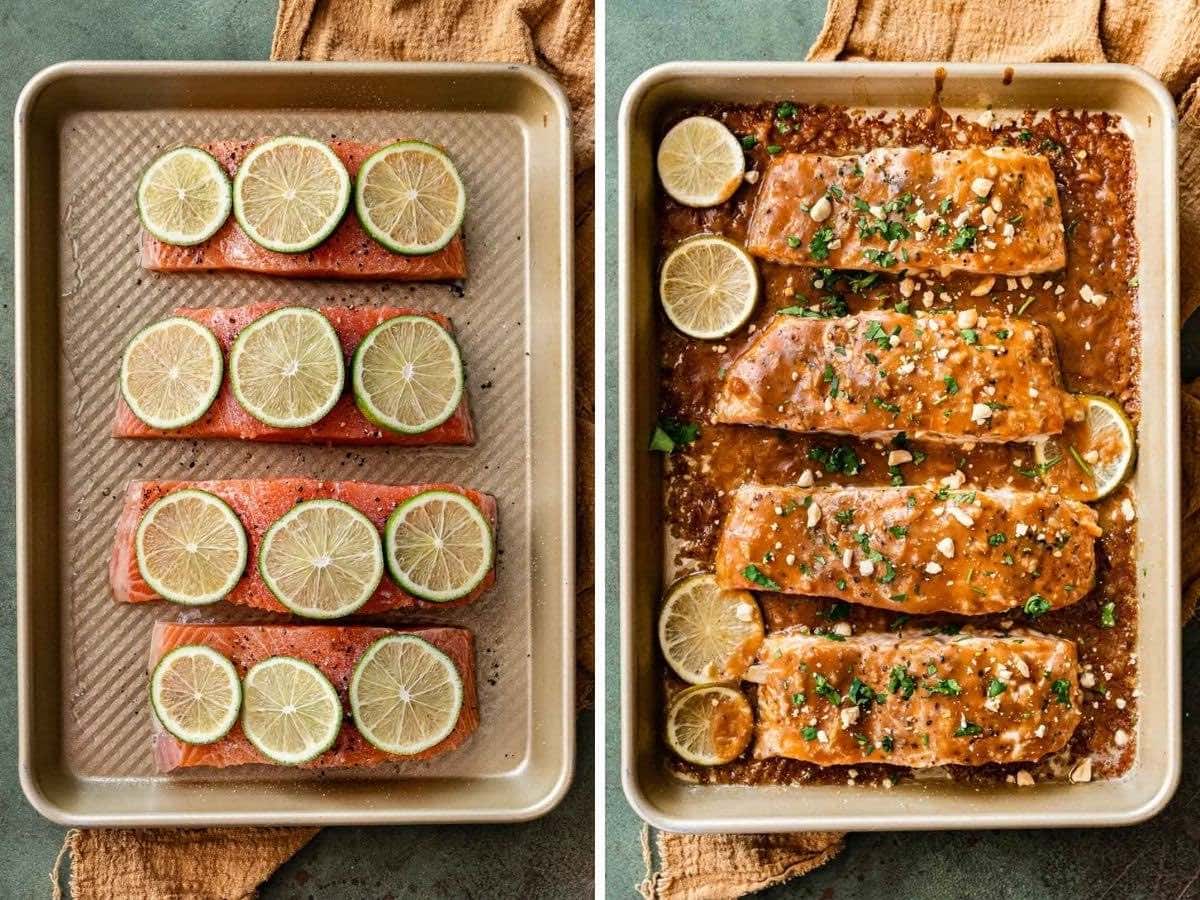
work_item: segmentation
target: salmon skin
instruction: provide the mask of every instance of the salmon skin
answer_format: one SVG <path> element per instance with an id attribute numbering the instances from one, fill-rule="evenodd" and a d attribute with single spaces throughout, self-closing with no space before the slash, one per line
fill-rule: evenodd
<path id="1" fill-rule="evenodd" d="M 878 763 L 917 767 L 954 764 L 971 766 L 1036 760 L 1065 746 L 1081 720 L 1082 693 L 1079 688 L 1077 650 L 1071 641 L 1021 629 L 1006 634 L 965 632 L 955 635 L 863 633 L 837 641 L 787 628 L 766 637 L 758 652 L 758 663 L 747 672 L 746 679 L 758 683 L 754 758 L 790 757 L 824 766 Z"/>
<path id="2" fill-rule="evenodd" d="M 394 486 L 351 481 L 320 481 L 309 478 L 296 478 L 198 481 L 133 481 L 127 488 L 118 522 L 109 570 L 111 590 L 117 602 L 141 603 L 160 599 L 140 575 L 135 546 L 136 530 L 145 511 L 161 497 L 182 489 L 196 489 L 215 494 L 231 506 L 246 530 L 249 552 L 245 574 L 225 599 L 229 603 L 282 613 L 290 612 L 272 594 L 258 571 L 258 549 L 268 528 L 297 503 L 314 499 L 339 499 L 363 513 L 382 531 L 391 512 L 401 502 L 428 490 L 447 490 L 463 495 L 479 508 L 495 533 L 497 522 L 497 504 L 493 496 L 455 484 L 437 483 Z M 436 609 L 470 604 L 495 584 L 494 567 L 475 590 L 463 598 L 442 603 L 425 601 L 406 593 L 386 573 L 377 590 L 357 614 L 374 613 L 397 609 Z"/>
<path id="3" fill-rule="evenodd" d="M 144 269 L 161 272 L 244 271 L 281 277 L 413 281 L 439 281 L 460 280 L 466 277 L 466 257 L 461 235 L 456 235 L 445 248 L 428 255 L 405 255 L 391 252 L 366 234 L 351 204 L 343 220 L 330 236 L 312 250 L 299 253 L 283 253 L 265 249 L 248 238 L 232 214 L 219 231 L 207 241 L 186 248 L 162 243 L 143 230 L 141 262 Z M 217 159 L 232 179 L 245 156 L 266 138 L 246 141 L 226 140 L 197 145 Z M 327 144 L 344 163 L 353 181 L 362 163 L 373 153 L 387 144 L 368 144 L 334 139 Z"/>
<path id="4" fill-rule="evenodd" d="M 1079 602 L 1094 585 L 1096 566 L 1095 539 L 1101 535 L 1095 510 L 1085 504 L 1050 494 L 998 489 L 933 489 L 921 486 L 820 488 L 750 484 L 738 487 L 722 530 L 715 560 L 716 581 L 722 588 L 776 591 L 789 594 L 829 597 L 910 614 L 948 612 L 963 615 L 983 615 L 1028 605 L 1035 615 Z"/>
<path id="5" fill-rule="evenodd" d="M 836 157 L 794 152 L 773 157 L 762 180 L 747 228 L 746 249 L 753 255 L 778 263 L 824 268 L 898 272 L 902 270 L 1017 275 L 1056 271 L 1066 265 L 1064 226 L 1053 172 L 1045 157 L 1012 148 L 968 148 L 936 152 L 904 147 L 875 149 L 861 155 Z"/>
<path id="6" fill-rule="evenodd" d="M 113 436 L 123 438 L 233 439 L 261 442 L 352 445 L 363 446 L 390 445 L 395 446 L 474 445 L 475 435 L 466 390 L 459 406 L 445 422 L 421 434 L 406 434 L 380 428 L 367 420 L 357 406 L 350 388 L 348 365 L 346 392 L 330 412 L 314 425 L 297 428 L 279 428 L 267 425 L 246 412 L 233 394 L 227 372 L 217 397 L 202 419 L 184 428 L 167 431 L 151 428 L 135 416 L 119 391 Z M 449 318 L 431 312 L 395 307 L 323 307 L 318 310 L 331 322 L 341 341 L 344 354 L 349 358 L 363 338 L 382 321 L 403 315 L 416 315 L 432 319 L 454 335 L 453 324 Z M 226 354 L 242 329 L 271 311 L 285 307 L 283 303 L 262 303 L 232 308 L 177 308 L 174 313 L 202 324 L 214 333 Z"/>
<path id="7" fill-rule="evenodd" d="M 1051 331 L 1034 321 L 1002 316 L 978 316 L 973 309 L 950 314 L 911 316 L 882 309 L 834 319 L 778 315 L 731 364 L 715 408 L 716 422 L 772 427 L 791 431 L 851 435 L 863 440 L 887 440 L 902 432 L 911 438 L 946 443 L 1033 442 L 1064 429 L 1070 397 L 1061 389 L 1058 359 Z"/>
<path id="8" fill-rule="evenodd" d="M 349 714 L 348 687 L 355 665 L 365 650 L 379 638 L 396 633 L 414 634 L 435 646 L 453 661 L 463 682 L 463 704 L 455 729 L 442 742 L 416 755 L 398 756 L 380 751 L 363 738 L 349 719 L 345 720 L 333 748 L 305 765 L 310 768 L 341 768 L 371 766 L 391 761 L 424 760 L 459 748 L 475 731 L 479 722 L 476 688 L 474 639 L 470 630 L 450 627 L 392 629 L 376 627 L 265 625 L 216 625 L 157 622 L 153 628 L 149 661 L 150 672 L 167 652 L 185 645 L 205 645 L 228 657 L 242 678 L 253 665 L 273 656 L 290 656 L 307 661 L 318 668 L 338 691 L 344 710 Z M 209 745 L 190 745 L 168 734 L 154 719 L 154 758 L 160 772 L 203 766 L 220 768 L 254 763 L 276 765 L 260 754 L 244 735 L 239 723 L 223 738 Z"/>

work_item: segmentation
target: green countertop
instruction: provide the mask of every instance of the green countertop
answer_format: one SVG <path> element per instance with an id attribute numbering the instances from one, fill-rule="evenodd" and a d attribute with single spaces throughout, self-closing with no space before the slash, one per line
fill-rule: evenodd
<path id="1" fill-rule="evenodd" d="M 1193 763 L 1200 751 L 1200 623 L 1193 623 L 1185 633 L 1184 776 L 1175 798 L 1164 813 L 1147 824 L 1129 829 L 863 834 L 850 836 L 841 858 L 806 877 L 756 896 L 862 900 L 906 898 L 1086 898 L 1091 899 L 1200 898 L 1200 768 Z M 825 0 L 794 0 L 789 4 L 762 0 L 699 0 L 686 5 L 657 0 L 613 0 L 608 4 L 606 113 L 608 301 L 606 307 L 607 352 L 606 450 L 610 473 L 606 485 L 606 507 L 610 524 L 616 512 L 615 483 L 611 474 L 617 451 L 615 388 L 616 283 L 616 127 L 621 99 L 628 84 L 646 69 L 666 61 L 718 59 L 801 60 L 821 27 Z M 619 704 L 615 541 L 610 541 L 607 562 L 607 695 L 606 878 L 609 897 L 630 897 L 644 873 L 639 842 L 640 822 L 625 801 L 620 783 L 618 716 Z"/>
<path id="2" fill-rule="evenodd" d="M 578 720 L 578 760 L 574 785 L 560 807 L 539 822 L 515 826 L 425 827 L 324 830 L 264 887 L 265 898 L 492 897 L 581 897 L 591 895 L 593 846 L 593 715 L 587 712 Z M 88 0 L 84 3 L 6 0 L 0 4 L 0 108 L 11 111 L 23 83 L 44 66 L 67 59 L 266 59 L 276 12 L 273 0 L 219 0 L 152 4 L 130 0 Z M 0 735 L 0 853 L 5 867 L 0 883 L 0 897 L 41 898 L 50 896 L 49 875 L 65 831 L 41 818 L 25 801 L 17 780 L 16 731 L 12 725 Z M 0 350 L 4 372 L 13 366 L 12 274 L 12 112 L 5 113 L 0 141 L 0 168 L 10 179 L 0 204 L 0 303 Z M 16 722 L 15 597 L 11 575 L 3 595 L 0 719 Z M 11 490 L 0 497 L 0 570 L 14 572 L 14 503 Z M 12 393 L 0 397 L 0 461 L 5 482 L 13 484 Z"/>

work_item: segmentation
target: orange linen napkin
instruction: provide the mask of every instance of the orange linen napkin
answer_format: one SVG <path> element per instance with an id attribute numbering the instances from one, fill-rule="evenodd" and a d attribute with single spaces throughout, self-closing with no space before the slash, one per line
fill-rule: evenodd
<path id="1" fill-rule="evenodd" d="M 576 351 L 577 535 L 577 703 L 590 706 L 594 672 L 593 479 L 593 370 L 592 347 L 594 249 L 593 122 L 594 96 L 594 18 L 590 0 L 317 0 L 280 0 L 271 53 L 272 60 L 322 60 L 494 61 L 530 64 L 546 70 L 564 86 L 572 107 L 575 172 Z M 222 900 L 247 897 L 317 832 L 311 828 L 256 829 L 69 831 L 63 848 L 72 861 L 71 896 L 77 900 L 171 897 Z"/>
<path id="2" fill-rule="evenodd" d="M 911 61 L 1031 62 L 1043 61 L 1135 63 L 1163 81 L 1179 103 L 1179 191 L 1182 276 L 1181 315 L 1184 320 L 1200 305 L 1200 5 L 1193 0 L 1015 0 L 1003 4 L 990 0 L 829 0 L 823 27 L 806 58 L 815 62 L 848 59 Z M 675 900 L 742 896 L 805 873 L 833 858 L 841 850 L 843 834 L 829 833 L 778 835 L 684 835 L 658 833 L 657 842 L 661 869 L 651 872 L 648 842 L 644 841 L 648 876 L 639 888 L 645 898 Z M 1183 598 L 1185 622 L 1195 611 L 1200 590 L 1200 383 L 1185 385 L 1182 415 L 1183 497 Z"/>

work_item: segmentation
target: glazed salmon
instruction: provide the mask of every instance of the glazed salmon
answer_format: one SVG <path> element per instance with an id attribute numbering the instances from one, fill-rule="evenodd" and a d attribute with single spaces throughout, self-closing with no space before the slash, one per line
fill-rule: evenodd
<path id="1" fill-rule="evenodd" d="M 149 427 L 134 415 L 119 391 L 113 436 L 126 438 L 235 439 L 263 442 L 356 445 L 428 446 L 433 445 L 474 445 L 475 435 L 466 390 L 457 410 L 442 424 L 420 434 L 405 434 L 380 428 L 366 419 L 358 408 L 349 389 L 329 414 L 312 426 L 297 428 L 279 428 L 266 425 L 245 411 L 234 396 L 227 373 L 220 391 L 207 413 L 198 421 L 181 429 L 165 431 Z M 425 311 L 394 307 L 323 307 L 318 310 L 330 321 L 342 342 L 343 351 L 349 359 L 362 339 L 380 322 L 402 315 L 418 315 L 434 320 L 453 334 L 453 323 L 446 317 Z M 241 307 L 176 309 L 174 314 L 192 319 L 213 331 L 226 354 L 242 329 L 255 320 L 285 305 L 281 303 L 260 303 Z"/>
<path id="2" fill-rule="evenodd" d="M 1088 505 L 1046 493 L 917 487 L 810 488 L 746 484 L 737 489 L 721 533 L 715 561 L 717 583 L 724 587 L 838 598 L 858 604 L 912 614 L 947 612 L 963 615 L 996 613 L 1029 604 L 1033 616 L 1078 602 L 1092 589 L 1096 571 L 1095 539 L 1101 535 L 1096 512 Z"/>
<path id="3" fill-rule="evenodd" d="M 751 254 L 777 263 L 852 270 L 965 272 L 1020 275 L 1058 270 L 1066 265 L 1064 226 L 1053 172 L 1045 157 L 1008 147 L 972 148 L 934 152 L 919 148 L 878 148 L 860 155 L 835 157 L 791 152 L 773 157 L 762 179 L 747 228 L 746 247 Z"/>
<path id="4" fill-rule="evenodd" d="M 1060 387 L 1059 361 L 1051 332 L 1031 320 L 1000 316 L 981 317 L 973 310 L 916 317 L 882 309 L 834 319 L 778 315 L 732 363 L 715 407 L 716 422 L 762 426 L 800 432 L 842 434 L 865 439 L 889 439 L 902 432 L 915 439 L 952 443 L 1032 442 L 1063 430 L 1068 413 L 1069 395 Z"/>
<path id="5" fill-rule="evenodd" d="M 404 757 L 384 753 L 367 742 L 349 720 L 344 721 L 335 746 L 305 766 L 313 768 L 337 768 L 371 766 L 386 762 L 427 759 L 459 748 L 474 732 L 479 722 L 476 688 L 474 638 L 470 631 L 460 628 L 393 628 L 325 626 L 180 624 L 159 622 L 153 628 L 149 661 L 150 672 L 167 652 L 184 645 L 206 645 L 228 657 L 242 677 L 251 667 L 269 657 L 284 655 L 302 659 L 316 666 L 329 679 L 341 697 L 344 710 L 349 711 L 348 684 L 359 657 L 376 639 L 399 632 L 417 635 L 447 654 L 456 666 L 463 683 L 463 704 L 455 729 L 440 743 L 422 753 Z M 159 772 L 202 766 L 223 767 L 257 763 L 273 765 L 252 746 L 237 724 L 223 739 L 208 745 L 189 745 L 164 732 L 155 720 L 154 757 Z"/>
<path id="6" fill-rule="evenodd" d="M 466 277 L 466 257 L 461 235 L 455 236 L 445 248 L 430 255 L 408 256 L 391 252 L 373 239 L 363 230 L 354 211 L 350 208 L 340 224 L 328 238 L 310 251 L 295 254 L 270 251 L 253 242 L 242 230 L 233 215 L 212 238 L 196 246 L 180 247 L 162 243 L 143 230 L 141 264 L 145 269 L 161 272 L 243 271 L 283 277 L 411 281 L 438 281 L 459 280 Z M 232 179 L 245 156 L 263 139 L 247 141 L 226 140 L 197 145 L 217 158 Z M 342 140 L 330 140 L 328 144 L 345 165 L 353 180 L 363 162 L 384 144 L 367 144 Z"/>
<path id="7" fill-rule="evenodd" d="M 1036 760 L 1065 746 L 1082 719 L 1076 645 L 1068 640 L 1021 629 L 1005 634 L 964 632 L 958 635 L 864 633 L 837 641 L 787 628 L 766 637 L 746 678 L 758 683 L 754 758 L 788 757 L 827 766 L 879 763 L 918 767 L 954 764 L 971 766 Z"/>
<path id="8" fill-rule="evenodd" d="M 388 517 L 399 503 L 427 490 L 448 490 L 464 495 L 480 509 L 495 533 L 498 507 L 493 496 L 459 485 L 440 483 L 394 486 L 351 481 L 323 481 L 298 477 L 293 478 L 210 481 L 137 481 L 129 483 L 117 525 L 109 571 L 111 588 L 116 601 L 138 603 L 161 599 L 141 577 L 136 556 L 135 533 L 144 511 L 161 497 L 174 491 L 191 488 L 210 492 L 227 502 L 238 516 L 247 533 L 250 551 L 244 576 L 225 599 L 231 603 L 285 614 L 288 610 L 276 600 L 258 572 L 258 548 L 268 528 L 298 502 L 315 499 L 338 499 L 361 511 L 382 531 Z M 421 600 L 405 592 L 386 574 L 372 597 L 358 612 L 362 614 L 413 608 L 433 609 L 470 604 L 493 586 L 495 578 L 494 568 L 471 594 L 458 600 L 439 603 Z"/>

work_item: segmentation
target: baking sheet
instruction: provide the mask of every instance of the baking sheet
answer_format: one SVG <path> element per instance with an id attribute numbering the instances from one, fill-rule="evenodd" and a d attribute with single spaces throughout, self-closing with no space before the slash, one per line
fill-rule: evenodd
<path id="1" fill-rule="evenodd" d="M 22 452 L 24 482 L 54 468 L 56 523 L 52 582 L 22 579 L 21 604 L 40 653 L 57 651 L 57 729 L 23 724 L 23 766 L 36 773 L 54 757 L 53 778 L 73 786 L 70 802 L 34 800 L 56 819 L 108 815 L 100 796 L 132 786 L 149 793 L 143 812 L 195 822 L 202 797 L 207 820 L 268 821 L 299 798 L 276 799 L 280 781 L 315 798 L 304 821 L 330 812 L 364 821 L 442 821 L 477 818 L 523 818 L 554 803 L 569 778 L 573 743 L 571 707 L 571 555 L 571 490 L 570 255 L 563 253 L 570 203 L 565 101 L 545 76 L 515 67 L 440 67 L 458 90 L 425 109 L 409 107 L 405 94 L 420 94 L 419 66 L 269 66 L 273 75 L 292 68 L 274 92 L 243 65 L 212 65 L 220 72 L 171 66 L 180 104 L 139 109 L 138 84 L 153 92 L 151 71 L 136 72 L 124 102 L 58 104 L 53 129 L 56 189 L 47 196 L 39 172 L 29 171 L 26 200 L 59 225 L 53 247 L 29 248 L 26 289 L 40 276 L 58 284 L 55 322 L 38 337 L 21 328 L 26 344 L 19 367 L 55 368 L 57 380 L 37 376 L 32 390 L 53 396 L 55 422 L 43 423 L 27 404 L 19 413 L 20 431 L 56 426 L 57 448 L 49 459 Z M 147 649 L 153 621 L 287 621 L 287 617 L 224 606 L 182 610 L 169 604 L 117 605 L 107 589 L 107 564 L 124 487 L 130 479 L 271 477 L 286 475 L 392 483 L 450 480 L 494 494 L 499 504 L 497 585 L 477 602 L 463 608 L 358 617 L 347 622 L 460 625 L 475 632 L 481 727 L 464 748 L 426 762 L 323 772 L 255 766 L 163 776 L 153 770 L 150 718 L 145 698 Z M 302 305 L 410 305 L 452 317 L 463 354 L 478 443 L 472 448 L 336 448 L 201 441 L 130 441 L 111 438 L 119 355 L 132 333 L 178 306 L 233 306 L 267 300 Z M 466 183 L 468 278 L 462 286 L 289 280 L 246 274 L 158 275 L 138 266 L 139 227 L 132 200 L 139 174 L 157 154 L 179 143 L 278 134 L 375 141 L 412 135 L 446 146 Z M 205 88 L 219 78 L 241 82 L 242 109 L 205 99 Z M 24 291 L 26 325 L 38 316 L 36 290 Z M 503 81 L 526 96 L 488 100 Z M 372 788 L 370 803 L 339 788 L 353 784 Z M 47 702 L 44 670 L 37 668 L 33 693 Z M 22 554 L 44 552 L 26 528 Z M 103 78 L 86 66 L 71 79 Z M 530 131 L 544 144 L 538 166 Z M 308 108 L 272 106 L 287 98 Z M 56 629 L 46 607 L 58 604 Z M 28 495 L 18 516 L 31 513 Z"/>
<path id="2" fill-rule="evenodd" d="M 1031 827 L 1129 824 L 1148 818 L 1164 806 L 1177 785 L 1180 762 L 1178 475 L 1178 272 L 1175 200 L 1175 121 L 1172 101 L 1161 85 L 1139 70 L 1118 66 L 816 63 L 671 63 L 644 73 L 625 94 L 620 121 L 620 380 L 622 777 L 625 793 L 638 814 L 660 828 L 681 831 L 771 831 Z M 920 109 L 936 97 L 948 110 L 1086 108 L 1121 114 L 1137 158 L 1137 231 L 1140 242 L 1142 396 L 1157 402 L 1144 404 L 1139 429 L 1140 458 L 1157 462 L 1140 468 L 1133 479 L 1139 507 L 1139 664 L 1142 695 L 1135 766 L 1124 779 L 1082 785 L 1046 784 L 1033 789 L 978 788 L 957 783 L 903 783 L 890 790 L 851 785 L 759 786 L 699 786 L 683 783 L 664 766 L 662 690 L 654 643 L 654 602 L 672 569 L 662 518 L 661 464 L 644 450 L 658 407 L 659 356 L 655 299 L 654 154 L 661 118 L 671 110 L 700 102 L 750 103 L 785 100 L 859 108 Z"/>

